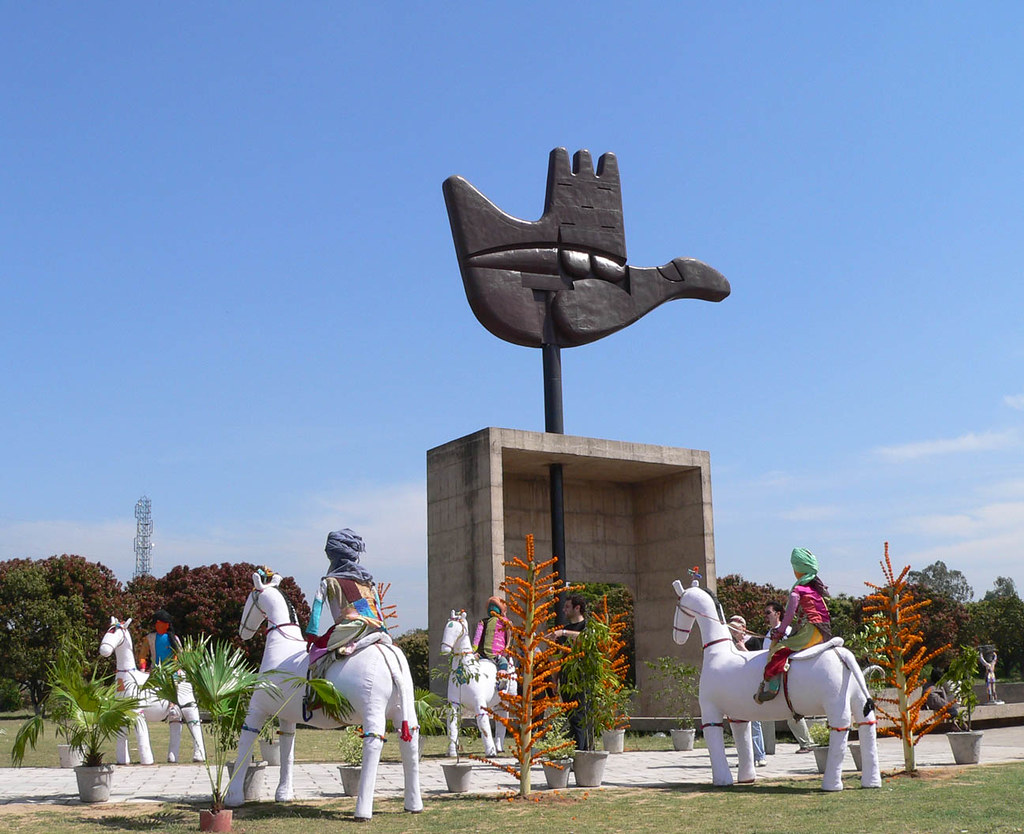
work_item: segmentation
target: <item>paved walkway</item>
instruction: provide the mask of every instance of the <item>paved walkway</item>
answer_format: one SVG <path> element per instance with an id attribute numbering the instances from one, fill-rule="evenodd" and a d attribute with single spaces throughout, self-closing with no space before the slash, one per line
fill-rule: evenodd
<path id="1" fill-rule="evenodd" d="M 682 783 L 711 785 L 711 767 L 706 749 L 689 752 L 631 752 L 609 756 L 603 786 L 607 788 L 671 786 Z M 211 794 L 205 766 L 191 764 L 133 765 L 116 768 L 110 802 L 200 801 Z M 69 768 L 0 768 L 0 804 L 23 803 L 79 804 L 75 773 Z M 294 781 L 296 800 L 335 799 L 344 796 L 336 764 L 302 763 L 296 765 Z M 981 764 L 1024 761 L 1024 726 L 985 729 Z M 759 779 L 770 779 L 817 776 L 814 755 L 798 754 L 795 744 L 779 743 L 767 766 L 757 769 Z M 916 748 L 918 768 L 952 767 L 954 763 L 946 737 L 932 733 L 921 740 Z M 483 794 L 515 790 L 518 785 L 509 774 L 480 764 L 472 776 L 472 792 Z M 425 799 L 447 792 L 439 759 L 427 759 L 421 763 L 421 788 Z M 399 763 L 382 762 L 378 772 L 377 797 L 402 796 L 402 771 Z M 879 738 L 878 743 L 882 772 L 903 769 L 902 744 L 898 738 Z M 261 799 L 272 802 L 279 769 L 268 765 Z M 533 782 L 535 786 L 545 786 L 544 776 L 538 766 Z M 726 749 L 735 774 L 736 757 L 733 748 Z M 854 771 L 852 758 L 848 752 L 844 770 Z"/>

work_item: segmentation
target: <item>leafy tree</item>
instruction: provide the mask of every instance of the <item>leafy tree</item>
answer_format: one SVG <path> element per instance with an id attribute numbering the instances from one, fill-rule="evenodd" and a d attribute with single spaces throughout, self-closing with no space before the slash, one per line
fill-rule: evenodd
<path id="1" fill-rule="evenodd" d="M 98 645 L 98 637 L 85 624 L 85 607 L 81 595 L 55 595 L 48 564 L 21 558 L 0 563 L 0 611 L 4 612 L 0 629 L 0 678 L 12 679 L 24 689 L 35 712 L 39 714 L 49 689 L 47 682 L 48 667 L 62 638 L 73 634 L 84 640 L 86 635 Z"/>
<path id="2" fill-rule="evenodd" d="M 994 599 L 1018 596 L 1013 578 L 998 576 L 995 580 L 993 589 L 985 593 L 984 600 L 987 601 Z"/>
<path id="3" fill-rule="evenodd" d="M 420 628 L 408 631 L 393 639 L 395 644 L 399 646 L 405 654 L 408 660 L 415 687 L 421 689 L 429 689 L 430 678 L 429 669 L 429 637 L 426 629 Z"/>
<path id="4" fill-rule="evenodd" d="M 974 645 L 993 644 L 998 652 L 997 674 L 1002 678 L 1024 677 L 1024 601 L 1015 595 L 995 598 L 972 603 L 967 606 L 968 620 L 961 634 L 960 641 Z"/>
<path id="5" fill-rule="evenodd" d="M 973 597 L 973 590 L 962 572 L 948 569 L 943 561 L 939 560 L 919 571 L 911 571 L 907 576 L 907 582 L 924 587 L 933 598 L 937 596 L 945 596 L 962 603 L 970 602 Z"/>
<path id="6" fill-rule="evenodd" d="M 597 606 L 607 605 L 608 614 L 618 622 L 619 635 L 624 644 L 624 655 L 627 665 L 625 680 L 629 686 L 634 686 L 636 681 L 635 662 L 634 599 L 628 587 L 622 584 L 591 582 L 576 585 L 573 592 L 586 600 L 588 612 L 593 612 Z"/>

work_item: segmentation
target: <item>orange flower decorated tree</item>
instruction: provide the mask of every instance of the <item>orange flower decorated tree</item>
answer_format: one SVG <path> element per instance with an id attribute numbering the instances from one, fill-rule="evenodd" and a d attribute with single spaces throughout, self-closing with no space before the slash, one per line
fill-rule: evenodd
<path id="1" fill-rule="evenodd" d="M 551 732 L 554 719 L 573 706 L 574 702 L 564 703 L 552 693 L 552 685 L 566 650 L 545 635 L 547 625 L 553 616 L 559 593 L 568 590 L 553 569 L 555 558 L 538 563 L 535 557 L 533 534 L 526 536 L 526 559 L 514 558 L 505 562 L 506 576 L 500 587 L 506 596 L 509 616 L 504 619 L 508 637 L 506 651 L 515 664 L 519 679 L 518 694 L 500 692 L 502 707 L 508 712 L 507 717 L 493 713 L 495 719 L 503 724 L 515 743 L 515 767 L 488 760 L 484 760 L 514 775 L 520 782 L 519 796 L 526 797 L 531 794 L 530 767 L 544 756 L 550 756 L 573 746 L 573 742 L 566 740 L 551 742 L 545 738 Z"/>
<path id="2" fill-rule="evenodd" d="M 892 567 L 887 542 L 885 542 L 884 561 L 880 562 L 887 584 L 881 586 L 866 582 L 875 591 L 866 598 L 863 610 L 865 614 L 875 614 L 871 621 L 882 630 L 876 656 L 886 675 L 885 683 L 897 691 L 897 698 L 879 697 L 875 699 L 878 712 L 893 724 L 878 727 L 880 735 L 901 736 L 903 743 L 905 768 L 909 773 L 916 770 L 914 747 L 921 737 L 930 732 L 947 717 L 948 705 L 922 720 L 920 713 L 926 699 L 925 693 L 912 699 L 911 694 L 920 686 L 922 669 L 933 659 L 950 648 L 950 643 L 931 651 L 926 648 L 921 632 L 920 610 L 932 604 L 930 599 L 917 600 L 911 586 L 905 579 L 911 567 L 906 566 L 897 577 Z M 883 704 L 892 705 L 889 710 Z"/>

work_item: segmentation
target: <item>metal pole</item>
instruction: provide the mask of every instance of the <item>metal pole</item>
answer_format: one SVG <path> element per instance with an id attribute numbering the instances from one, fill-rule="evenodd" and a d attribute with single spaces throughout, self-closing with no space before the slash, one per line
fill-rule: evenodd
<path id="1" fill-rule="evenodd" d="M 544 381 L 545 431 L 549 433 L 564 434 L 562 398 L 560 346 L 545 343 L 542 347 Z M 562 464 L 555 463 L 549 466 L 549 485 L 552 543 L 552 554 L 556 560 L 556 568 L 559 578 L 566 582 L 563 473 Z M 557 622 L 562 625 L 564 619 L 560 604 L 557 613 Z"/>

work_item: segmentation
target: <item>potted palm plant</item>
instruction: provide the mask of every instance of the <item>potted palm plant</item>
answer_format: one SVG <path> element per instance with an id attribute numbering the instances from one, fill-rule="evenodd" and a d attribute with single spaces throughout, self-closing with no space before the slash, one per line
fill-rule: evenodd
<path id="1" fill-rule="evenodd" d="M 345 794 L 352 797 L 357 797 L 362 768 L 363 752 L 363 740 L 361 728 L 354 726 L 347 726 L 341 730 L 338 746 L 339 756 L 342 762 L 338 769 Z"/>
<path id="2" fill-rule="evenodd" d="M 653 700 L 671 718 L 677 726 L 671 730 L 674 750 L 687 751 L 693 749 L 696 733 L 693 711 L 697 703 L 700 671 L 697 667 L 670 656 L 665 656 L 645 662 L 652 671 Z"/>
<path id="3" fill-rule="evenodd" d="M 959 651 L 954 657 L 943 679 L 949 683 L 952 690 L 951 695 L 955 697 L 961 708 L 954 720 L 960 730 L 946 733 L 956 764 L 977 764 L 980 760 L 981 745 L 983 733 L 972 729 L 972 714 L 978 703 L 978 699 L 974 689 L 978 668 L 978 650 L 968 646 L 961 646 Z"/>
<path id="4" fill-rule="evenodd" d="M 46 701 L 60 717 L 59 731 L 71 748 L 81 750 L 84 764 L 75 767 L 80 799 L 84 802 L 108 801 L 114 765 L 104 763 L 104 749 L 121 731 L 125 731 L 134 724 L 140 704 L 138 699 L 118 693 L 116 679 L 100 673 L 95 664 L 84 675 L 80 654 L 66 642 L 48 667 L 47 682 L 50 688 Z M 12 750 L 12 763 L 20 767 L 28 748 L 34 749 L 45 730 L 45 721 L 42 712 L 27 720 L 18 730 Z"/>
<path id="5" fill-rule="evenodd" d="M 225 641 L 212 642 L 205 636 L 198 639 L 186 638 L 182 648 L 170 659 L 154 667 L 145 689 L 155 690 L 162 699 L 174 697 L 182 674 L 192 686 L 195 699 L 200 711 L 208 715 L 208 731 L 212 734 L 213 742 L 205 763 L 211 788 L 211 808 L 200 812 L 200 830 L 231 831 L 232 811 L 225 808 L 224 802 L 232 775 L 225 778 L 226 767 L 238 743 L 251 696 L 261 688 L 276 688 L 249 665 L 242 652 Z"/>

